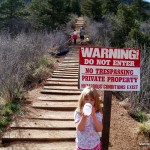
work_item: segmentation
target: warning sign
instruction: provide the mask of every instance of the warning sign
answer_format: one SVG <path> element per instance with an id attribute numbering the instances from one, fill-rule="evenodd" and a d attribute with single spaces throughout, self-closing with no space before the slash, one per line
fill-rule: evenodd
<path id="1" fill-rule="evenodd" d="M 87 86 L 91 86 L 95 88 L 100 90 L 119 91 L 140 91 L 140 50 L 136 49 L 129 49 L 113 48 L 93 47 L 82 47 L 81 46 L 79 55 L 80 61 L 80 89 L 82 89 Z"/>

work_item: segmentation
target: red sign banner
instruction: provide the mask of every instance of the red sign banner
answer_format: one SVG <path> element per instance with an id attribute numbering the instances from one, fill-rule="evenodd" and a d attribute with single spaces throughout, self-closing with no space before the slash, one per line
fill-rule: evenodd
<path id="1" fill-rule="evenodd" d="M 136 49 L 118 48 L 114 48 L 94 47 L 81 47 L 80 50 L 79 54 L 80 62 L 80 89 L 82 89 L 86 86 L 91 86 L 97 89 L 113 91 L 140 91 L 140 50 Z"/>

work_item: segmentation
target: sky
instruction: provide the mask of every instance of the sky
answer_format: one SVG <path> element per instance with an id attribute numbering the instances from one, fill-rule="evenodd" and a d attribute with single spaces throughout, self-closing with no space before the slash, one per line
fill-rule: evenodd
<path id="1" fill-rule="evenodd" d="M 149 2 L 150 2 L 150 0 L 143 0 Z"/>

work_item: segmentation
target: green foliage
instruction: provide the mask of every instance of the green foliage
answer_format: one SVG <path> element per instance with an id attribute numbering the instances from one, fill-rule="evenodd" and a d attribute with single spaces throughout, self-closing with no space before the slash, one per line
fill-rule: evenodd
<path id="1" fill-rule="evenodd" d="M 112 20 L 115 22 L 113 27 L 112 31 L 111 35 L 112 33 L 111 45 L 115 47 L 123 47 L 125 46 L 125 42 L 129 33 L 132 29 L 137 30 L 139 30 L 139 26 L 140 24 L 138 20 L 136 20 L 136 15 L 135 17 L 134 12 L 131 6 L 124 4 L 120 4 L 118 7 L 118 9 L 115 20 Z"/>
<path id="2" fill-rule="evenodd" d="M 8 125 L 9 121 L 8 117 L 3 117 L 0 121 L 0 130 L 1 130 Z"/>
<path id="3" fill-rule="evenodd" d="M 2 111 L 1 114 L 4 116 L 10 116 L 12 113 L 11 107 L 7 105 Z"/>
<path id="4" fill-rule="evenodd" d="M 24 17 L 27 16 L 27 12 L 24 11 L 25 6 L 23 1 L 21 0 L 3 0 L 5 1 L 1 2 L 0 7 L 0 28 L 8 28 L 10 33 L 16 32 L 13 30 L 18 30 L 19 26 L 21 29 L 21 21 L 23 21 Z"/>
<path id="5" fill-rule="evenodd" d="M 135 15 L 137 20 L 142 21 L 149 19 L 147 18 L 150 17 L 147 12 L 148 11 L 150 10 L 150 3 L 146 2 L 142 0 L 133 0 L 132 6 L 133 12 L 134 10 L 134 15 Z"/>
<path id="6" fill-rule="evenodd" d="M 71 12 L 78 15 L 79 17 L 81 15 L 81 11 L 80 2 L 79 0 L 72 0 L 71 5 Z"/>
<path id="7" fill-rule="evenodd" d="M 145 112 L 138 109 L 136 110 L 132 112 L 132 111 L 128 113 L 132 116 L 130 117 L 133 117 L 136 121 L 140 122 L 144 122 L 148 120 Z"/>
<path id="8" fill-rule="evenodd" d="M 32 86 L 33 83 L 40 83 L 48 77 L 51 73 L 51 71 L 53 67 L 52 63 L 45 57 L 41 57 L 43 58 L 39 59 L 39 61 L 38 61 L 34 70 L 32 70 L 32 72 L 27 76 L 25 84 L 28 86 Z"/>
<path id="9" fill-rule="evenodd" d="M 150 137 L 150 121 L 147 121 L 139 124 L 139 129 L 140 133 L 145 133 L 143 134 Z"/>
<path id="10" fill-rule="evenodd" d="M 0 124 L 0 130 L 4 130 L 2 129 L 4 128 L 8 125 L 12 118 L 12 116 L 14 113 L 21 114 L 23 113 L 23 110 L 20 109 L 20 103 L 17 102 L 13 103 L 15 102 L 11 103 L 13 102 L 9 103 L 6 103 L 8 104 L 4 105 L 0 112 L 1 117 Z"/>
<path id="11" fill-rule="evenodd" d="M 104 0 L 102 6 L 102 10 L 104 15 L 107 14 L 113 13 L 116 14 L 118 5 L 120 4 L 120 0 L 106 0 L 108 1 Z"/>
<path id="12" fill-rule="evenodd" d="M 129 39 L 132 40 L 137 41 L 135 42 L 139 44 L 137 45 L 144 45 L 148 47 L 150 47 L 150 36 L 149 35 L 139 31 L 140 30 L 138 30 L 134 28 L 130 30 L 132 31 L 129 32 Z"/>
<path id="13" fill-rule="evenodd" d="M 42 67 L 52 67 L 50 62 L 46 57 L 42 57 L 37 63 L 37 68 Z"/>
<path id="14" fill-rule="evenodd" d="M 31 3 L 30 8 L 30 12 L 31 16 L 30 19 L 32 22 L 32 24 L 35 28 L 40 29 L 55 29 L 61 25 L 64 24 L 66 24 L 69 19 L 69 15 L 70 5 L 68 5 L 68 3 L 70 4 L 69 0 L 43 0 L 45 1 L 37 0 L 33 0 Z"/>
<path id="15" fill-rule="evenodd" d="M 89 17 L 95 19 L 93 20 L 100 21 L 102 18 L 102 1 L 100 0 L 84 0 L 82 5 L 81 8 L 81 12 L 85 15 Z"/>

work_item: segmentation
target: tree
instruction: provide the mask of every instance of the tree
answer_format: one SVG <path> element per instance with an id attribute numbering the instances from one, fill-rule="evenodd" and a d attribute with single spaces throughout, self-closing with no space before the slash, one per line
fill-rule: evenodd
<path id="1" fill-rule="evenodd" d="M 0 26 L 1 30 L 3 28 L 7 28 L 11 34 L 15 34 L 13 33 L 18 32 L 19 29 L 21 29 L 22 22 L 24 18 L 27 14 L 24 10 L 25 6 L 23 1 L 21 0 L 3 0 L 5 1 L 1 2 L 0 7 Z"/>
<path id="2" fill-rule="evenodd" d="M 31 15 L 32 24 L 35 28 L 40 29 L 55 29 L 61 25 L 66 23 L 69 19 L 70 4 L 69 6 L 70 2 L 69 0 L 43 0 L 45 1 L 37 0 L 32 0 L 30 7 L 30 11 Z"/>
<path id="3" fill-rule="evenodd" d="M 102 6 L 103 15 L 104 14 L 111 13 L 115 13 L 116 15 L 118 5 L 120 4 L 120 0 L 104 0 Z"/>
<path id="4" fill-rule="evenodd" d="M 71 6 L 72 10 L 72 13 L 77 14 L 79 17 L 81 14 L 81 10 L 80 1 L 78 0 L 72 0 Z"/>
<path id="5" fill-rule="evenodd" d="M 147 20 L 149 16 L 147 12 L 150 10 L 150 3 L 146 2 L 142 0 L 134 0 L 132 6 L 133 11 L 134 9 L 134 15 L 135 13 L 136 17 L 139 21 L 143 21 Z"/>
<path id="6" fill-rule="evenodd" d="M 81 12 L 85 15 L 89 17 L 95 19 L 93 20 L 100 21 L 102 18 L 102 1 L 100 0 L 84 0 L 81 7 Z"/>
<path id="7" fill-rule="evenodd" d="M 112 32 L 112 37 L 111 42 L 112 46 L 123 47 L 124 47 L 124 44 L 126 40 L 126 38 L 131 30 L 134 29 L 134 30 L 138 30 L 139 28 L 140 23 L 139 22 L 136 18 L 135 14 L 134 13 L 134 9 L 133 11 L 132 6 L 124 4 L 120 4 L 118 7 L 118 10 L 116 16 L 116 20 L 114 20 L 115 25 L 114 26 Z"/>

